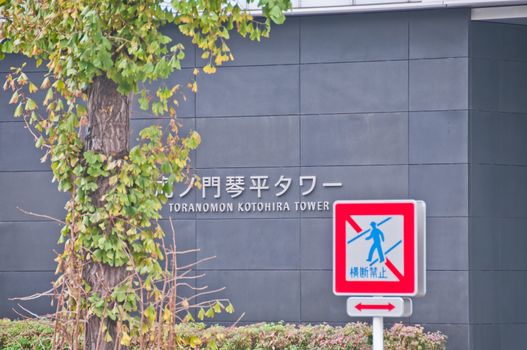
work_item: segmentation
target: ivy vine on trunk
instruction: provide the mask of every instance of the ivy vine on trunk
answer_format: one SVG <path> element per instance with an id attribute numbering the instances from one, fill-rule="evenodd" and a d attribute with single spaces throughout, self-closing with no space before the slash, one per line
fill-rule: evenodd
<path id="1" fill-rule="evenodd" d="M 186 86 L 162 84 L 155 92 L 144 88 L 153 81 L 166 78 L 175 71 L 180 70 L 186 47 L 163 34 L 161 28 L 168 25 L 176 26 L 182 34 L 191 37 L 204 63 L 203 72 L 213 74 L 217 66 L 234 58 L 227 44 L 233 31 L 254 41 L 269 35 L 271 22 L 282 23 L 285 19 L 284 12 L 290 8 L 290 0 L 258 0 L 261 16 L 257 18 L 231 0 L 143 0 L 139 1 L 101 0 L 0 0 L 0 59 L 7 54 L 23 54 L 47 72 L 41 84 L 30 81 L 24 71 L 24 66 L 16 68 L 5 79 L 4 90 L 12 92 L 10 103 L 17 105 L 13 116 L 24 119 L 37 147 L 44 151 L 43 162 L 49 160 L 59 190 L 72 194 L 66 205 L 66 217 L 60 240 L 64 245 L 64 252 L 57 257 L 56 303 L 54 349 L 123 349 L 133 346 L 143 349 L 170 348 L 185 344 L 195 346 L 196 339 L 183 339 L 174 334 L 172 325 L 178 320 L 192 320 L 190 300 L 176 298 L 177 280 L 190 278 L 186 272 L 179 274 L 174 252 L 163 248 L 164 231 L 158 222 L 161 209 L 176 182 L 190 181 L 189 155 L 200 143 L 200 136 L 194 131 L 184 137 L 179 135 L 180 126 L 176 118 L 179 97 L 198 90 L 195 78 Z M 130 125 L 132 98 L 135 94 L 141 108 L 168 120 L 169 127 L 151 126 L 141 131 L 138 144 L 130 149 Z M 212 316 L 222 310 L 232 312 L 232 306 L 217 300 L 213 303 L 195 303 L 200 315 Z M 41 90 L 45 98 L 41 102 L 32 95 Z"/>
<path id="2" fill-rule="evenodd" d="M 117 85 L 112 81 L 103 75 L 94 79 L 88 91 L 87 114 L 87 130 L 84 142 L 84 149 L 97 153 L 116 160 L 121 160 L 128 155 L 132 98 L 131 94 L 121 95 L 117 90 Z M 114 261 L 110 264 L 100 264 L 90 261 L 85 266 L 83 277 L 85 281 L 95 293 L 103 294 L 105 289 L 112 290 L 125 281 L 130 272 L 126 271 L 126 266 Z M 85 344 L 85 349 L 96 349 L 101 320 L 95 315 L 86 319 Z M 92 203 L 97 207 L 103 207 L 105 202 L 104 196 L 108 191 L 110 186 L 108 177 L 101 176 L 97 180 L 97 188 L 92 195 Z M 108 320 L 105 326 L 111 339 L 106 345 L 110 349 L 115 349 L 118 330 L 115 321 Z M 112 236 L 111 227 L 104 227 L 104 236 Z M 122 229 L 129 229 L 125 222 Z"/>

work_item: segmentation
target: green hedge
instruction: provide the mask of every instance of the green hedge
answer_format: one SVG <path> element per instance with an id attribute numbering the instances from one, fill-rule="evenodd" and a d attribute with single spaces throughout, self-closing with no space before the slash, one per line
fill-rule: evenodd
<path id="1" fill-rule="evenodd" d="M 51 349 L 51 338 L 53 331 L 51 327 L 43 322 L 31 321 L 17 321 L 1 320 L 0 318 L 0 350 L 13 350 L 32 349 L 44 350 Z"/>
<path id="2" fill-rule="evenodd" d="M 283 323 L 269 324 L 262 324 L 233 327 L 222 327 L 218 326 L 206 327 L 202 324 L 193 324 L 177 325 L 178 333 L 187 345 L 180 348 L 235 350 L 250 349 L 263 350 L 371 350 L 371 329 L 369 325 L 364 323 L 351 323 L 341 327 L 335 327 L 327 325 L 307 325 L 297 326 Z M 27 349 L 46 350 L 50 349 L 50 340 L 52 332 L 52 327 L 43 322 L 0 320 L 0 350 L 23 350 Z M 385 330 L 385 349 L 402 350 L 410 349 L 435 350 L 445 349 L 446 337 L 438 332 L 431 333 L 425 332 L 421 326 L 405 326 L 401 324 L 396 324 L 392 328 Z"/>

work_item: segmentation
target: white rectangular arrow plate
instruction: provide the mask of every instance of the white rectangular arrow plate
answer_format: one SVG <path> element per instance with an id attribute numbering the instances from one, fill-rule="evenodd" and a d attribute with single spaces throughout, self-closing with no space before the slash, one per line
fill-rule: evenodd
<path id="1" fill-rule="evenodd" d="M 347 314 L 351 317 L 409 317 L 412 313 L 412 300 L 408 298 L 390 297 L 351 297 L 347 299 Z"/>

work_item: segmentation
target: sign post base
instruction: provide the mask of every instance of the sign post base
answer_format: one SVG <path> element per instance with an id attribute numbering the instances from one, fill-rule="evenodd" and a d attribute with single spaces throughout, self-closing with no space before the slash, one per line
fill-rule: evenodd
<path id="1" fill-rule="evenodd" d="M 383 331 L 384 327 L 383 322 L 383 317 L 373 317 L 373 350 L 384 350 L 384 346 Z"/>

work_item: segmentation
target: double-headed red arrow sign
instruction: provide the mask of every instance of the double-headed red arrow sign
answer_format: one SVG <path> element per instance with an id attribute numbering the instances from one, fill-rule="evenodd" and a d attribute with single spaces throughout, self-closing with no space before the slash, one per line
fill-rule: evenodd
<path id="1" fill-rule="evenodd" d="M 411 315 L 412 309 L 412 304 L 411 299 L 407 298 L 389 297 L 350 297 L 347 301 L 347 312 L 349 316 L 354 317 L 406 317 Z"/>
<path id="2" fill-rule="evenodd" d="M 384 310 L 391 311 L 395 309 L 395 307 L 392 303 L 382 304 L 364 304 L 360 301 L 359 303 L 355 305 L 355 308 L 360 311 L 367 310 Z"/>

